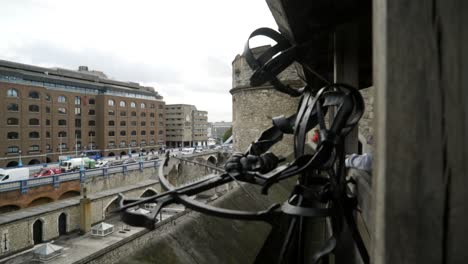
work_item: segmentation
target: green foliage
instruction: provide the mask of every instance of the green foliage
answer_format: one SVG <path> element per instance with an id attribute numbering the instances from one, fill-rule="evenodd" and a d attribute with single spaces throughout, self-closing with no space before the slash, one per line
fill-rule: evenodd
<path id="1" fill-rule="evenodd" d="M 223 138 L 223 142 L 224 142 L 231 137 L 232 133 L 232 126 L 224 133 Z"/>

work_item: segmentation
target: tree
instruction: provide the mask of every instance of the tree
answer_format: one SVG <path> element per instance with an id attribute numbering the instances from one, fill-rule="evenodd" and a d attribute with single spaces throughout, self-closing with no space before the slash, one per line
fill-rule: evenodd
<path id="1" fill-rule="evenodd" d="M 222 140 L 223 138 L 223 142 L 224 142 L 231 137 L 232 133 L 232 125 L 224 134 Z"/>

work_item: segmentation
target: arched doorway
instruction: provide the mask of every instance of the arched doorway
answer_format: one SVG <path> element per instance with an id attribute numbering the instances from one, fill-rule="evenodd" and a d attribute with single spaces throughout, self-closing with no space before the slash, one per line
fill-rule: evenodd
<path id="1" fill-rule="evenodd" d="M 114 211 L 119 208 L 120 204 L 119 205 L 119 200 L 120 199 L 116 198 L 110 203 L 109 203 L 105 210 L 105 217 L 107 220 L 107 216 L 108 218 L 110 212 Z"/>
<path id="2" fill-rule="evenodd" d="M 126 153 L 127 152 L 123 151 L 119 154 L 123 156 L 124 155 L 126 155 Z"/>
<path id="3" fill-rule="evenodd" d="M 11 161 L 5 166 L 8 167 L 17 167 L 18 166 L 18 162 L 16 161 Z"/>
<path id="4" fill-rule="evenodd" d="M 33 159 L 27 164 L 30 165 L 34 165 L 41 164 L 41 162 L 37 159 Z"/>
<path id="5" fill-rule="evenodd" d="M 46 163 L 51 163 L 52 162 L 50 158 L 48 156 L 46 159 Z"/>
<path id="6" fill-rule="evenodd" d="M 43 222 L 40 220 L 36 220 L 33 225 L 33 243 L 34 245 L 39 244 L 43 242 Z"/>
<path id="7" fill-rule="evenodd" d="M 136 150 L 132 150 L 131 153 L 134 154 L 138 152 Z"/>
<path id="8" fill-rule="evenodd" d="M 58 220 L 58 225 L 59 235 L 65 235 L 67 231 L 67 217 L 65 213 L 61 213 Z"/>
<path id="9" fill-rule="evenodd" d="M 111 151 L 108 155 L 108 157 L 112 157 L 116 155 L 112 152 Z"/>

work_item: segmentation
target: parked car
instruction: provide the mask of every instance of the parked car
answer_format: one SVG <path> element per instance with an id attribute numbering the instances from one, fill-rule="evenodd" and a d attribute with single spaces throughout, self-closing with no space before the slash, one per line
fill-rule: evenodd
<path id="1" fill-rule="evenodd" d="M 43 168 L 38 172 L 35 175 L 34 173 L 34 177 L 43 177 L 55 175 L 62 173 L 62 172 L 61 168 L 57 167 L 54 167 L 50 168 Z"/>
<path id="2" fill-rule="evenodd" d="M 108 160 L 99 160 L 97 161 L 96 162 L 95 167 L 97 168 L 108 167 L 110 165 Z"/>
<path id="3" fill-rule="evenodd" d="M 195 148 L 183 148 L 181 152 L 182 155 L 189 155 L 194 154 L 195 150 Z"/>

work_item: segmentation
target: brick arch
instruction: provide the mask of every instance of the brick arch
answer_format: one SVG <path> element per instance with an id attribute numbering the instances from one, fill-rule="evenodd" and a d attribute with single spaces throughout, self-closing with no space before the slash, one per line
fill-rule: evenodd
<path id="1" fill-rule="evenodd" d="M 80 196 L 80 191 L 74 190 L 69 190 L 71 191 L 66 191 L 61 194 L 58 198 L 57 200 L 61 200 L 70 198 L 78 196 Z"/>
<path id="2" fill-rule="evenodd" d="M 5 205 L 0 207 L 0 214 L 6 213 L 14 211 L 21 209 L 21 207 L 17 205 L 13 204 L 8 204 L 10 205 Z"/>
<path id="3" fill-rule="evenodd" d="M 31 201 L 27 206 L 28 207 L 32 207 L 41 205 L 55 201 L 54 200 L 54 199 L 50 197 L 46 196 L 41 196 Z"/>

